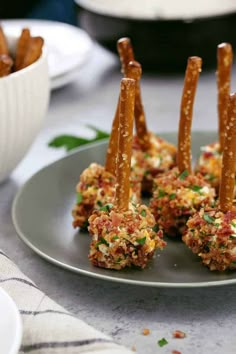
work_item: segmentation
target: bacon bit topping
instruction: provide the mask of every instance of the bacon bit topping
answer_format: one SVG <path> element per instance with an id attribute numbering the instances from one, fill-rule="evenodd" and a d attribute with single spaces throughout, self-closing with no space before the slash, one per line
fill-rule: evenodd
<path id="1" fill-rule="evenodd" d="M 183 331 L 177 330 L 176 329 L 173 333 L 173 337 L 176 338 L 182 338 L 186 337 L 186 335 Z"/>
<path id="2" fill-rule="evenodd" d="M 172 354 L 182 354 L 180 351 L 174 350 L 173 349 Z"/>
<path id="3" fill-rule="evenodd" d="M 144 328 L 142 332 L 142 334 L 146 336 L 150 334 L 150 330 L 148 328 Z"/>

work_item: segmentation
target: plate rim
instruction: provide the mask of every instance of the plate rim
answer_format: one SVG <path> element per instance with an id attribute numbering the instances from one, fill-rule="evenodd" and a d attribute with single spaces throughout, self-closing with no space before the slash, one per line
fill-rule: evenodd
<path id="1" fill-rule="evenodd" d="M 175 283 L 159 282 L 136 280 L 121 278 L 117 278 L 107 275 L 100 274 L 72 266 L 58 260 L 50 256 L 33 245 L 24 234 L 21 230 L 18 224 L 16 214 L 17 204 L 20 197 L 31 181 L 33 179 L 39 174 L 49 167 L 68 158 L 73 155 L 80 153 L 82 151 L 107 143 L 108 139 L 103 139 L 103 140 L 85 145 L 74 150 L 68 153 L 64 156 L 58 159 L 53 162 L 46 165 L 34 174 L 20 187 L 15 196 L 12 204 L 11 213 L 13 224 L 16 230 L 18 237 L 31 249 L 38 255 L 49 262 L 60 267 L 74 272 L 80 274 L 99 279 L 121 283 L 126 284 L 152 287 L 173 288 L 190 288 L 211 287 L 216 286 L 231 285 L 236 283 L 236 276 L 235 279 L 220 280 L 196 282 L 179 282 Z M 160 136 L 170 134 L 175 132 L 167 132 L 165 133 L 159 133 Z M 215 131 L 208 131 L 203 133 L 215 134 Z M 202 131 L 194 131 L 194 133 L 202 133 Z"/>
<path id="2" fill-rule="evenodd" d="M 5 298 L 7 303 L 8 303 L 10 308 L 11 308 L 11 312 L 13 312 L 15 320 L 16 328 L 16 332 L 14 337 L 14 341 L 11 343 L 11 347 L 9 353 L 10 354 L 17 354 L 20 347 L 22 341 L 23 329 L 22 321 L 19 310 L 18 309 L 15 302 L 14 301 L 11 296 L 7 293 L 5 289 L 3 289 L 0 285 L 0 294 Z"/>

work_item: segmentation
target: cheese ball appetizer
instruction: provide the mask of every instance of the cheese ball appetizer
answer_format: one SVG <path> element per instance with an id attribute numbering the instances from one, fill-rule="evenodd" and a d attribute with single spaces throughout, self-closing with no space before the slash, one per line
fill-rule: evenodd
<path id="1" fill-rule="evenodd" d="M 129 202 L 129 192 L 130 188 L 129 184 L 133 131 L 133 122 L 135 91 L 135 82 L 133 79 L 125 78 L 121 80 L 119 115 L 119 138 L 117 162 L 117 179 L 115 196 L 112 204 L 105 206 L 102 210 L 93 212 L 89 219 L 89 231 L 92 235 L 92 240 L 90 247 L 89 258 L 93 265 L 100 267 L 119 270 L 133 265 L 143 268 L 145 267 L 157 248 L 162 248 L 166 245 L 162 238 L 162 232 L 155 232 L 155 219 L 146 205 L 137 205 Z"/>
<path id="2" fill-rule="evenodd" d="M 77 202 L 73 209 L 72 213 L 73 217 L 73 226 L 83 228 L 81 229 L 86 229 L 88 225 L 88 219 L 94 209 L 100 209 L 104 205 L 111 202 L 113 200 L 115 192 L 115 184 L 116 180 L 114 175 L 107 171 L 106 171 L 104 167 L 96 163 L 92 163 L 89 167 L 82 172 L 79 182 L 76 187 L 77 197 Z"/>
<path id="3" fill-rule="evenodd" d="M 236 94 L 230 95 L 229 110 L 229 115 L 227 125 L 227 133 L 224 144 L 222 170 L 221 177 L 219 199 L 215 208 L 203 208 L 189 219 L 187 223 L 187 231 L 183 236 L 183 240 L 190 249 L 201 258 L 203 264 L 207 266 L 212 271 L 216 270 L 220 271 L 236 269 L 236 209 L 233 203 L 235 177 L 236 155 Z"/>
<path id="4" fill-rule="evenodd" d="M 208 183 L 210 183 L 215 189 L 218 194 L 219 188 L 222 164 L 222 153 L 224 145 L 225 133 L 225 129 L 227 121 L 227 110 L 230 91 L 231 79 L 231 74 L 233 58 L 233 53 L 231 45 L 228 43 L 221 43 L 217 48 L 217 77 L 218 99 L 218 123 L 219 141 L 210 144 L 202 147 L 200 156 L 195 167 L 195 171 L 200 173 Z"/>
<path id="5" fill-rule="evenodd" d="M 193 175 L 191 167 L 191 129 L 193 110 L 193 105 L 199 74 L 201 70 L 201 58 L 197 57 L 190 57 L 188 60 L 181 104 L 180 115 L 178 143 L 178 156 L 177 154 L 178 167 L 174 168 L 170 171 L 155 179 L 153 195 L 150 202 L 150 208 L 159 226 L 168 236 L 175 237 L 180 235 L 185 231 L 187 219 L 204 205 L 207 204 L 211 205 L 214 201 L 215 191 L 204 180 L 200 175 Z"/>
<path id="6" fill-rule="evenodd" d="M 214 204 L 215 190 L 207 184 L 201 175 L 189 174 L 186 169 L 184 172 L 180 173 L 178 168 L 175 168 L 170 171 L 155 179 L 154 184 L 154 191 L 153 196 L 150 202 L 150 208 L 159 226 L 164 232 L 166 234 L 171 237 L 182 235 L 186 228 L 186 223 L 189 217 L 192 215 L 204 205 L 210 205 Z"/>
<path id="7" fill-rule="evenodd" d="M 133 49 L 129 38 L 123 38 L 118 41 L 117 46 L 122 66 L 122 71 L 126 77 L 134 79 L 136 81 L 135 102 L 134 115 L 135 119 L 136 135 L 134 136 L 131 166 L 132 173 L 131 174 L 131 180 L 142 180 L 142 191 L 150 194 L 152 190 L 153 178 L 162 173 L 169 170 L 174 166 L 176 166 L 176 147 L 170 143 L 148 131 L 146 121 L 141 95 L 140 80 L 142 73 L 141 64 L 134 60 Z"/>

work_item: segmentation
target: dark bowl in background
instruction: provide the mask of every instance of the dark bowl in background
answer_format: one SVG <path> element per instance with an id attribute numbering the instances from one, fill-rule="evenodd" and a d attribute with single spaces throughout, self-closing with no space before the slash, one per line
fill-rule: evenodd
<path id="1" fill-rule="evenodd" d="M 96 41 L 106 48 L 117 54 L 116 45 L 117 40 L 122 37 L 130 37 L 134 48 L 135 57 L 142 65 L 145 70 L 169 73 L 183 71 L 186 66 L 187 58 L 194 55 L 201 56 L 203 60 L 203 68 L 216 68 L 216 48 L 219 43 L 224 42 L 230 42 L 235 48 L 236 36 L 236 12 L 228 14 L 190 20 L 186 21 L 182 20 L 147 20 L 127 18 L 123 18 L 96 12 L 81 5 L 80 0 L 76 0 L 76 4 L 78 12 L 78 24 L 83 29 Z"/>

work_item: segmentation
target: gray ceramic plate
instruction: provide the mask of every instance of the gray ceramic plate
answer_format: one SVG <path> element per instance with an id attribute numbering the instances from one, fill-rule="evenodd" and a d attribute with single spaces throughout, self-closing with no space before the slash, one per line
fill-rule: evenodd
<path id="1" fill-rule="evenodd" d="M 89 276 L 119 282 L 146 286 L 167 287 L 194 287 L 223 285 L 236 283 L 236 272 L 212 273 L 201 264 L 197 256 L 193 255 L 181 241 L 173 241 L 169 240 L 166 249 L 156 255 L 154 259 L 145 270 L 129 269 L 122 271 L 116 271 L 101 269 L 92 266 L 87 259 L 90 238 L 88 234 L 75 231 L 72 227 L 71 209 L 75 201 L 75 187 L 82 171 L 92 162 L 103 163 L 106 147 L 106 142 L 100 142 L 80 149 L 44 168 L 31 178 L 18 193 L 14 201 L 12 213 L 14 225 L 21 239 L 38 254 L 47 260 L 63 268 Z M 199 146 L 212 142 L 216 139 L 216 135 L 212 133 L 193 133 L 193 155 L 199 154 Z M 171 142 L 176 142 L 176 134 L 161 134 Z"/>

